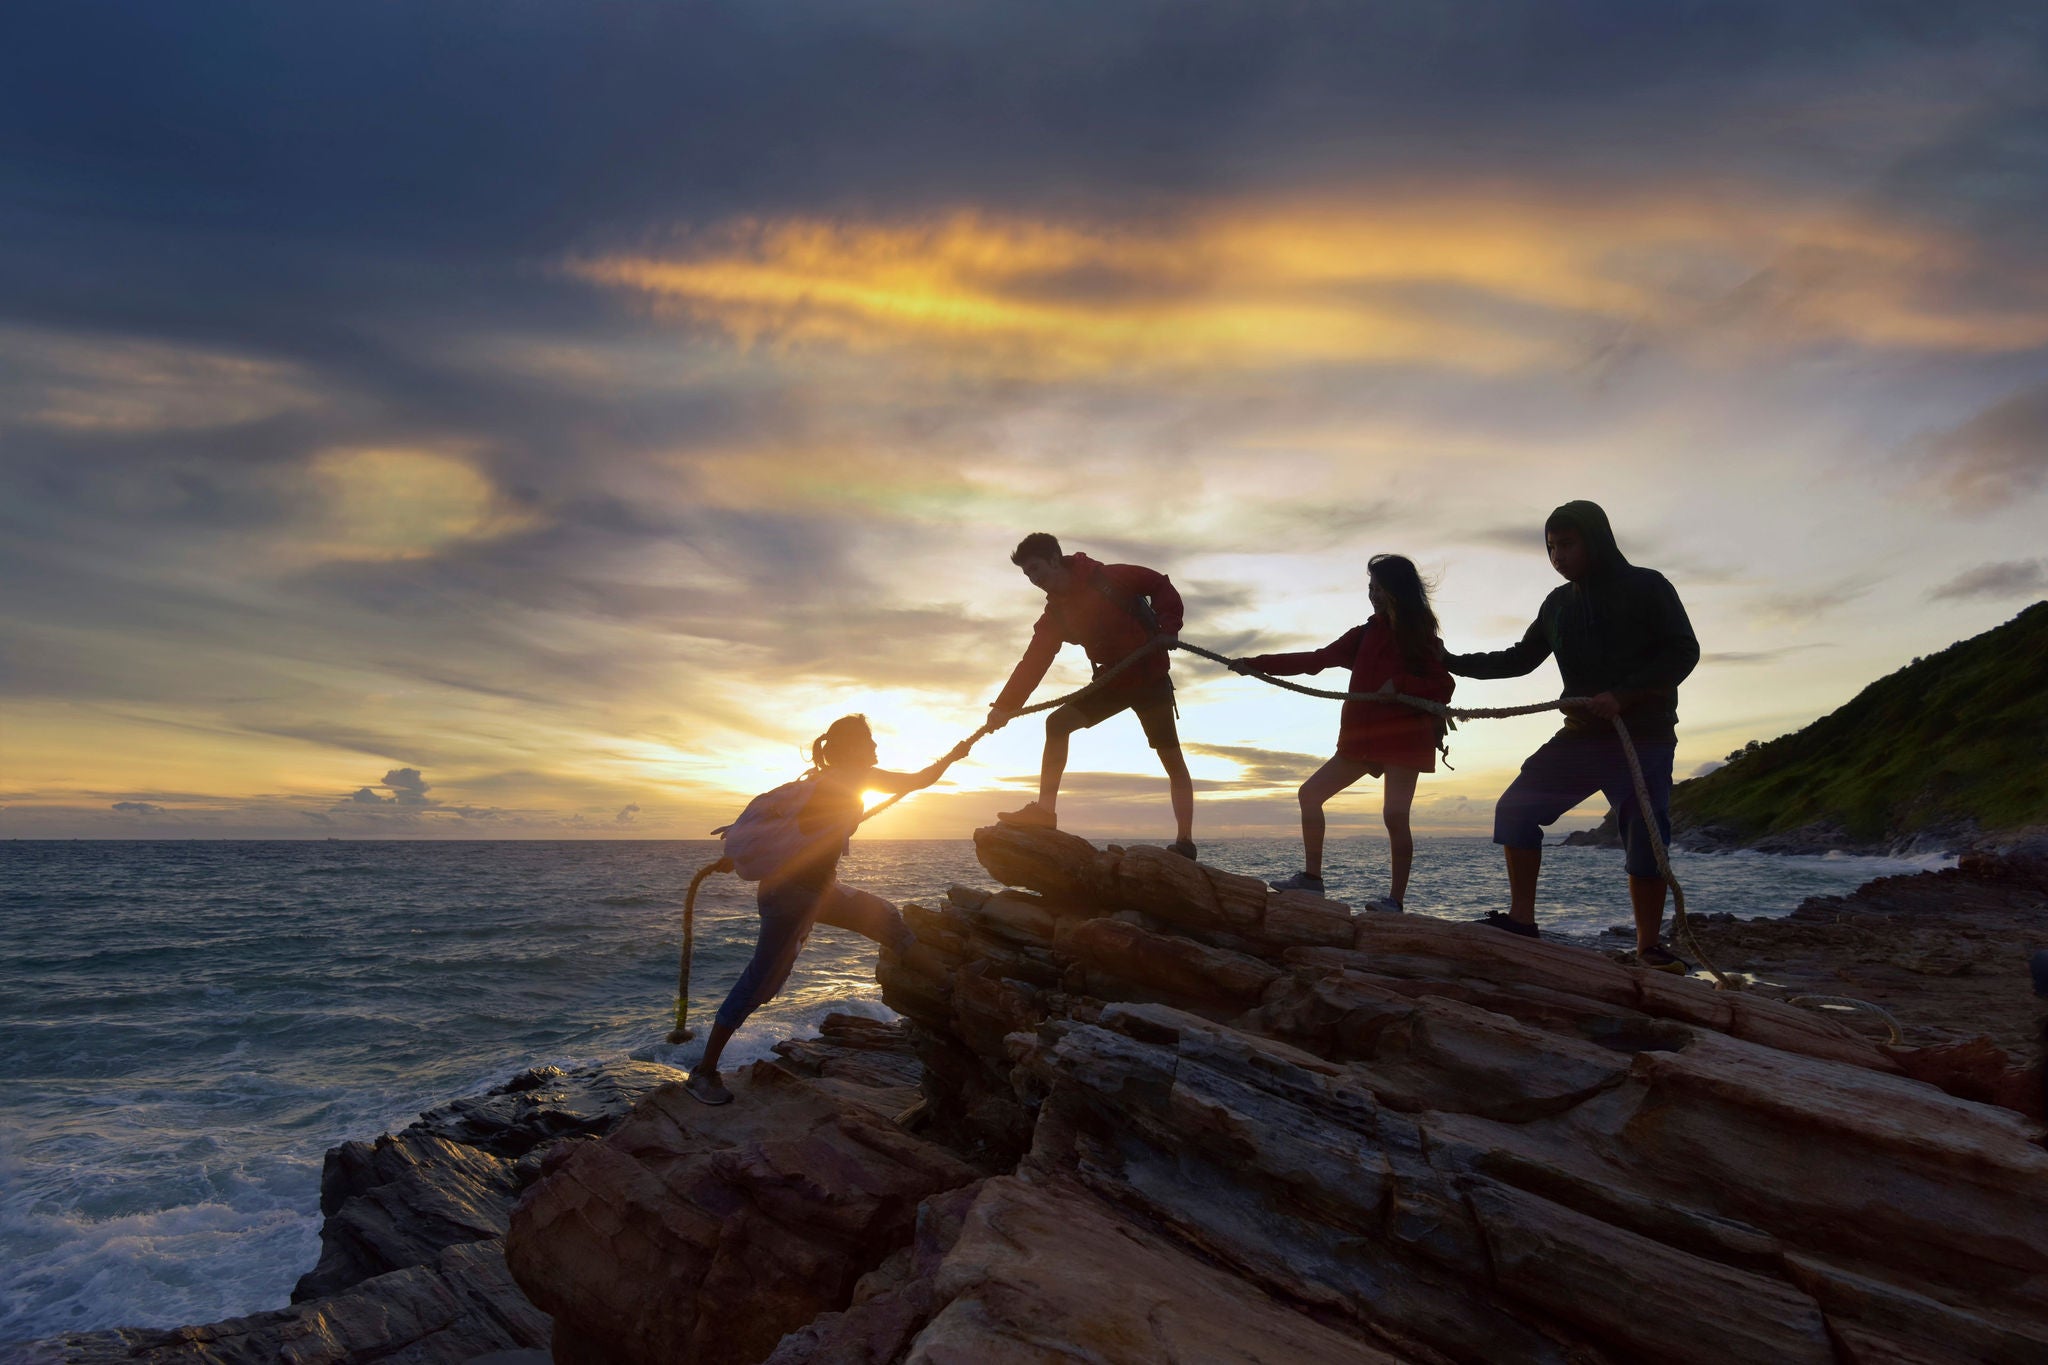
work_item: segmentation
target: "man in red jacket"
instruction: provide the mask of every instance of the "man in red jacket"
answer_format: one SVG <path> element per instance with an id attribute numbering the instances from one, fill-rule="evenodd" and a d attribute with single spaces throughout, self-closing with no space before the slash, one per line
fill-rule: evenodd
<path id="1" fill-rule="evenodd" d="M 1104 565 L 1081 553 L 1065 555 L 1054 536 L 1040 531 L 1023 538 L 1011 559 L 1048 599 L 1030 643 L 989 712 L 989 724 L 1000 728 L 1022 708 L 1064 643 L 1081 643 L 1097 673 L 1117 664 L 1158 635 L 1172 642 L 1183 624 L 1183 601 L 1166 576 L 1136 565 Z M 1056 828 L 1056 800 L 1068 757 L 1070 735 L 1127 709 L 1135 712 L 1168 777 L 1177 836 L 1169 850 L 1193 859 L 1197 851 L 1192 839 L 1193 789 L 1175 726 L 1176 711 L 1166 649 L 1160 648 L 1125 670 L 1100 691 L 1054 710 L 1048 718 L 1039 799 L 998 818 L 1013 824 Z"/>

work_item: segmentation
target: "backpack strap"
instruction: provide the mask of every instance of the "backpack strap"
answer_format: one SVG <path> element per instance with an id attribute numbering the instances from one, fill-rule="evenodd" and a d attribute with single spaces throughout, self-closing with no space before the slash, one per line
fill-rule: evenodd
<path id="1" fill-rule="evenodd" d="M 1159 619 L 1149 600 L 1140 595 L 1121 588 L 1111 580 L 1104 566 L 1097 564 L 1091 577 L 1091 585 L 1104 597 L 1133 618 L 1151 635 L 1159 633 Z"/>

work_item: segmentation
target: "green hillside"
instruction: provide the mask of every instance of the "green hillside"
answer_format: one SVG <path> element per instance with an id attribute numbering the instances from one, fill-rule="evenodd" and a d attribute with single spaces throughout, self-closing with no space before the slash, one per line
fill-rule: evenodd
<path id="1" fill-rule="evenodd" d="M 2029 607 L 2003 625 L 1906 666 L 1866 687 L 1846 705 L 1794 733 L 1741 750 L 1725 767 L 1677 786 L 1672 796 L 1674 824 L 1680 829 L 1714 828 L 1744 842 L 1817 824 L 1838 824 L 1855 840 L 1885 840 L 1972 822 L 1988 833 L 2048 822 L 2048 600 Z"/>

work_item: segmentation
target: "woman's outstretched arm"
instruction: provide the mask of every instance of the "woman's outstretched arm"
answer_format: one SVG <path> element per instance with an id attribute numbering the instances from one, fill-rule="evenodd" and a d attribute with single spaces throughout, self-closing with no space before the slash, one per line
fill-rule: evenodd
<path id="1" fill-rule="evenodd" d="M 871 770 L 862 781 L 862 786 L 868 790 L 882 791 L 893 795 L 917 791 L 934 784 L 951 764 L 967 754 L 971 746 L 964 740 L 941 759 L 914 773 L 904 773 L 880 769 Z"/>

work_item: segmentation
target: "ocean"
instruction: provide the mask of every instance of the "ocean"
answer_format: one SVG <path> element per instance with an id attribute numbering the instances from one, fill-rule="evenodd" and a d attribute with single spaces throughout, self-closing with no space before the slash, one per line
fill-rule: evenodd
<path id="1" fill-rule="evenodd" d="M 528 1066 L 634 1056 L 686 1066 L 697 1044 L 668 1047 L 682 895 L 691 872 L 718 852 L 713 842 L 169 842 L 7 841 L 0 856 L 0 1343 L 113 1326 L 179 1326 L 278 1307 L 318 1257 L 318 1180 L 327 1147 L 402 1127 L 422 1109 L 499 1083 Z M 1693 910 L 1779 915 L 1811 895 L 1844 893 L 1872 877 L 1941 865 L 1936 860 L 1678 854 L 1675 864 Z M 889 1017 L 873 985 L 873 946 L 853 934 L 819 928 L 784 995 L 755 1016 L 728 1051 L 728 1066 L 767 1055 L 774 1041 L 808 1033 L 832 1010 Z M 1618 852 L 1560 847 L 1547 853 L 1541 913 L 1547 934 L 1589 941 L 1628 917 Z M 951 883 L 989 885 L 968 841 L 856 841 L 841 878 L 897 901 L 938 898 Z M 1468 920 L 1505 902 L 1499 852 L 1484 838 L 1420 839 L 1410 910 Z M 692 1016 L 700 1030 L 752 951 L 755 923 L 751 887 L 718 875 L 700 893 Z M 1326 867 L 1333 896 L 1361 903 L 1386 889 L 1383 839 L 1333 838 Z M 1299 868 L 1295 839 L 1205 841 L 1205 863 L 1276 878 Z"/>

